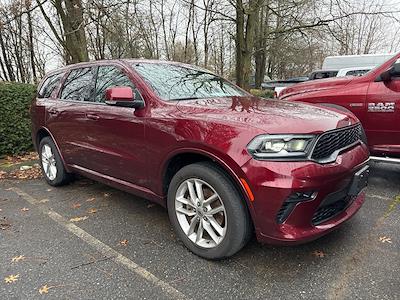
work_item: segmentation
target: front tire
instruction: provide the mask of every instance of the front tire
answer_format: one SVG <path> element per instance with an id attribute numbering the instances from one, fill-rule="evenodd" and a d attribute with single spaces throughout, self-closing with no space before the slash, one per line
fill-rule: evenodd
<path id="1" fill-rule="evenodd" d="M 245 201 L 227 175 L 214 164 L 207 162 L 202 162 L 189 165 L 184 167 L 177 172 L 170 183 L 168 193 L 168 210 L 170 221 L 178 237 L 193 253 L 204 258 L 215 260 L 231 256 L 240 250 L 248 241 L 251 236 L 251 222 Z"/>
<path id="2" fill-rule="evenodd" d="M 43 175 L 48 184 L 52 186 L 59 186 L 67 184 L 71 179 L 72 175 L 66 172 L 61 157 L 53 140 L 49 137 L 44 137 L 40 142 L 38 151 L 39 155 L 40 163 Z"/>

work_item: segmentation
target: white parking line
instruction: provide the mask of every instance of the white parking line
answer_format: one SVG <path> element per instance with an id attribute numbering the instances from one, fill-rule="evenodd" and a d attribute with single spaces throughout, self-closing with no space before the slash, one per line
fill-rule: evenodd
<path id="1" fill-rule="evenodd" d="M 94 237 L 79 227 L 72 223 L 56 212 L 43 205 L 39 205 L 39 201 L 16 187 L 12 187 L 13 191 L 27 201 L 33 205 L 38 205 L 37 208 L 43 213 L 49 216 L 50 218 L 85 242 L 105 256 L 109 257 L 113 257 L 112 260 L 117 263 L 122 265 L 125 267 L 151 283 L 159 287 L 173 299 L 188 299 L 188 297 L 164 281 L 158 278 L 153 274 L 133 261 L 118 252 Z"/>
<path id="2" fill-rule="evenodd" d="M 375 198 L 383 200 L 393 200 L 393 198 L 383 196 L 379 195 L 371 194 L 366 194 L 367 197 Z"/>

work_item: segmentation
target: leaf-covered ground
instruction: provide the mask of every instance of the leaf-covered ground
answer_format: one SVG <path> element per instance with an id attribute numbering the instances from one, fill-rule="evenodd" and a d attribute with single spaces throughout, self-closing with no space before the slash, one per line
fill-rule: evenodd
<path id="1" fill-rule="evenodd" d="M 0 180 L 0 299 L 74 299 L 133 298 L 160 299 L 177 298 L 168 293 L 169 286 L 185 297 L 195 299 L 262 299 L 397 299 L 400 294 L 400 207 L 398 197 L 400 193 L 400 166 L 379 165 L 373 167 L 365 204 L 354 218 L 327 236 L 308 244 L 290 247 L 276 247 L 259 244 L 254 240 L 233 258 L 218 262 L 210 262 L 199 258 L 189 252 L 176 238 L 171 229 L 165 209 L 148 201 L 85 179 L 80 179 L 67 186 L 59 188 L 50 187 L 41 179 L 12 178 Z M 159 286 L 157 279 L 166 284 L 167 288 Z M 12 163 L 22 163 L 18 160 Z"/>
<path id="2" fill-rule="evenodd" d="M 33 179 L 42 178 L 41 170 L 39 165 L 38 156 L 36 152 L 31 152 L 23 155 L 13 156 L 7 156 L 1 159 L 0 160 L 0 179 Z"/>

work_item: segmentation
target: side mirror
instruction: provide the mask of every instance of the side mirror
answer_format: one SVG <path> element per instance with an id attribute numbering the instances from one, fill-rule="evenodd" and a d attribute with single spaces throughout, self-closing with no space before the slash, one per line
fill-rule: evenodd
<path id="1" fill-rule="evenodd" d="M 378 77 L 378 81 L 382 81 L 386 82 L 392 80 L 392 78 L 399 77 L 400 77 L 400 60 L 397 60 L 389 69 L 385 71 Z"/>
<path id="2" fill-rule="evenodd" d="M 105 93 L 106 100 L 106 104 L 111 105 L 125 107 L 131 107 L 136 109 L 143 108 L 144 106 L 144 101 L 141 99 L 135 99 L 134 94 L 131 87 L 113 87 L 106 90 Z"/>

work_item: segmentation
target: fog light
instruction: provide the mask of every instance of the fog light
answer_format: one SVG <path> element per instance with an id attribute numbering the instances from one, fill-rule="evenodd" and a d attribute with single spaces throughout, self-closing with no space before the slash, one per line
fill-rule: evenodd
<path id="1" fill-rule="evenodd" d="M 308 191 L 306 192 L 296 192 L 290 195 L 285 201 L 279 211 L 277 215 L 277 221 L 280 225 L 281 224 L 286 220 L 292 211 L 295 207 L 297 203 L 305 201 L 309 201 L 315 199 L 318 192 L 314 191 Z"/>

